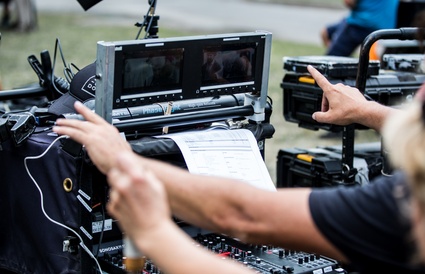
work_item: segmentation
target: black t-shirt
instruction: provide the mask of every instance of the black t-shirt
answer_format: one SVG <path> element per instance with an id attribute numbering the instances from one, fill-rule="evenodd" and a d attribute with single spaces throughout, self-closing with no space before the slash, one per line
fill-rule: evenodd
<path id="1" fill-rule="evenodd" d="M 341 187 L 314 189 L 311 194 L 309 200 L 310 210 L 315 223 L 324 236 L 350 260 L 351 266 L 362 273 L 425 273 L 425 268 L 413 267 L 412 257 L 415 252 L 411 231 L 408 209 L 407 188 L 403 174 L 398 173 L 391 177 L 381 177 L 375 180 L 368 185 L 353 187 Z"/>

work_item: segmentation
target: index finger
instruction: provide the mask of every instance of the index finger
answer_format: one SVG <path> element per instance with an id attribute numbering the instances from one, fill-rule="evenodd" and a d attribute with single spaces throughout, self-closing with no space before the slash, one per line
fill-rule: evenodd
<path id="1" fill-rule="evenodd" d="M 107 123 L 104 119 L 95 113 L 94 112 L 79 101 L 77 101 L 74 103 L 74 107 L 78 113 L 82 115 L 86 121 L 89 121 L 94 123 L 95 124 Z"/>
<path id="2" fill-rule="evenodd" d="M 312 66 L 308 64 L 307 68 L 309 72 L 316 82 L 321 89 L 324 90 L 328 87 L 333 85 L 326 79 L 326 77 L 322 75 L 319 71 Z"/>

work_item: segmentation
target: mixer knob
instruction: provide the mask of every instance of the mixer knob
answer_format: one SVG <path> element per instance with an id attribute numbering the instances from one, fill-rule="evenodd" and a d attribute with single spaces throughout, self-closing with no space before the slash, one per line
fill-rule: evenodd
<path id="1" fill-rule="evenodd" d="M 284 254 L 284 250 L 283 249 L 279 249 L 278 254 L 279 258 L 282 258 Z"/>
<path id="2" fill-rule="evenodd" d="M 283 266 L 282 268 L 288 273 L 293 273 L 294 271 L 294 267 L 290 266 Z"/>

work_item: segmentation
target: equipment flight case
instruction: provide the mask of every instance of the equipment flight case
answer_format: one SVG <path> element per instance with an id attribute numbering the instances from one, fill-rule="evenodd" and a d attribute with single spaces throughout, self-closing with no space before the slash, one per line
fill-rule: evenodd
<path id="1" fill-rule="evenodd" d="M 277 180 L 276 185 L 278 188 L 287 187 L 311 187 L 348 186 L 356 184 L 361 185 L 367 184 L 372 179 L 381 173 L 384 163 L 381 153 L 381 144 L 377 142 L 357 145 L 354 152 L 354 167 L 357 171 L 354 182 L 348 185 L 344 178 L 344 172 L 341 158 L 341 148 L 333 146 L 331 147 L 320 147 L 307 149 L 295 148 L 282 149 L 278 152 L 277 161 Z"/>

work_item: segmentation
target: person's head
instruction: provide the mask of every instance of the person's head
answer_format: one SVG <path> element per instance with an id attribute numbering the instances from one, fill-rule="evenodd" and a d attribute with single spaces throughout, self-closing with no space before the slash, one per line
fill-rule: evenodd
<path id="1" fill-rule="evenodd" d="M 384 144 L 389 153 L 391 162 L 394 167 L 399 168 L 405 173 L 411 195 L 412 223 L 413 232 L 417 245 L 421 262 L 425 263 L 425 82 L 417 92 L 414 101 L 409 104 L 406 111 L 399 113 L 394 117 L 389 117 L 384 125 L 382 132 L 384 139 Z M 416 25 L 421 28 L 425 28 L 425 10 L 417 15 L 415 19 Z M 424 33 L 424 29 L 419 29 L 418 36 L 419 40 L 423 43 Z"/>
<path id="2" fill-rule="evenodd" d="M 416 240 L 421 262 L 425 262 L 425 156 L 425 105 L 423 101 L 417 99 L 412 102 L 406 110 L 394 116 L 388 118 L 383 128 L 382 132 L 384 139 L 384 144 L 389 153 L 391 163 L 394 167 L 402 170 L 406 176 L 411 194 L 412 216 L 413 233 Z"/>

